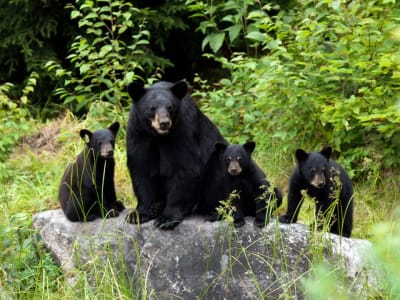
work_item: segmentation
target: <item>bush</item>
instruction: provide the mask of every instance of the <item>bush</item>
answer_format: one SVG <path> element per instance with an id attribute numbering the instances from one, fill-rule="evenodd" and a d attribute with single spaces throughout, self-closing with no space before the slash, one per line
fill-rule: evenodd
<path id="1" fill-rule="evenodd" d="M 34 90 L 37 82 L 38 74 L 36 73 L 32 73 L 26 85 L 22 91 L 22 96 L 18 99 L 11 99 L 9 95 L 11 88 L 12 90 L 13 84 L 7 83 L 0 85 L 0 134 L 2 137 L 0 141 L 0 162 L 5 160 L 8 156 L 11 150 L 23 135 L 29 132 L 31 124 L 29 120 L 28 101 L 28 97 Z M 1 171 L 1 163 L 0 165 L 0 173 Z"/>
<path id="2" fill-rule="evenodd" d="M 150 33 L 145 28 L 145 22 L 138 23 L 139 18 L 135 17 L 141 12 L 126 1 L 101 0 L 96 2 L 90 1 L 76 1 L 83 3 L 76 7 L 72 5 L 67 6 L 71 11 L 71 19 L 78 20 L 79 27 L 85 32 L 76 38 L 70 49 L 71 54 L 67 58 L 74 68 L 68 69 L 64 68 L 58 63 L 54 61 L 49 61 L 46 66 L 59 78 L 61 87 L 55 90 L 55 94 L 59 96 L 74 111 L 87 111 L 91 103 L 97 100 L 106 101 L 117 104 L 128 98 L 125 86 L 137 76 L 133 71 L 147 68 L 154 69 L 156 65 L 168 64 L 165 60 L 159 59 L 145 52 L 145 47 L 149 42 Z M 129 43 L 124 42 L 129 39 Z"/>
<path id="3" fill-rule="evenodd" d="M 400 166 L 400 160 L 397 154 L 400 147 L 400 135 L 398 131 L 400 115 L 397 107 L 400 71 L 400 61 L 398 55 L 400 48 L 400 43 L 389 35 L 398 28 L 396 16 L 400 13 L 400 9 L 390 1 L 377 5 L 372 1 L 346 3 L 329 1 L 299 1 L 293 10 L 281 11 L 274 17 L 260 17 L 258 31 L 266 37 L 262 43 L 263 49 L 269 53 L 258 60 L 244 56 L 235 56 L 224 64 L 231 72 L 231 80 L 221 80 L 219 88 L 204 97 L 209 98 L 217 119 L 223 119 L 220 114 L 229 111 L 228 116 L 235 114 L 246 122 L 236 122 L 232 125 L 224 123 L 223 127 L 236 126 L 236 132 L 245 136 L 249 135 L 249 128 L 257 135 L 266 133 L 282 141 L 283 148 L 291 153 L 299 147 L 320 149 L 324 144 L 330 144 L 343 155 L 342 161 L 354 176 L 372 175 L 377 178 L 379 169 Z"/>

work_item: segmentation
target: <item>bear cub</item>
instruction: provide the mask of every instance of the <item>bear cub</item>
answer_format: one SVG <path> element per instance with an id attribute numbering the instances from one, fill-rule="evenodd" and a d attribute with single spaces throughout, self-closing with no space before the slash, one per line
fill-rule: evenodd
<path id="1" fill-rule="evenodd" d="M 115 162 L 113 156 L 116 136 L 120 126 L 118 122 L 115 122 L 106 129 L 103 129 L 92 132 L 86 129 L 80 130 L 80 136 L 86 143 L 86 147 L 77 157 L 74 163 L 70 164 L 67 168 L 62 178 L 59 188 L 58 198 L 62 209 L 67 218 L 71 221 L 91 221 L 98 217 L 117 217 L 124 208 L 123 202 L 117 201 L 114 183 L 114 168 Z"/>
<path id="2" fill-rule="evenodd" d="M 320 152 L 314 152 L 308 153 L 301 149 L 296 150 L 296 156 L 298 163 L 292 174 L 289 182 L 288 201 L 287 213 L 279 217 L 280 222 L 285 223 L 295 223 L 298 217 L 299 211 L 303 201 L 302 190 L 306 190 L 307 194 L 315 200 L 316 208 L 316 217 L 321 216 L 327 221 L 331 233 L 350 237 L 353 225 L 353 192 L 352 183 L 345 169 L 339 164 L 331 159 L 332 148 L 329 146 L 323 148 Z"/>
<path id="3" fill-rule="evenodd" d="M 245 216 L 255 216 L 254 225 L 258 227 L 263 227 L 268 220 L 272 211 L 279 207 L 282 202 L 282 195 L 279 189 L 275 188 L 271 191 L 270 184 L 267 180 L 265 174 L 252 158 L 251 156 L 256 145 L 254 141 L 249 141 L 242 145 L 234 144 L 228 145 L 219 141 L 215 145 L 214 157 L 210 158 L 208 168 L 215 171 L 207 174 L 208 181 L 205 185 L 205 206 L 214 208 L 209 217 L 210 222 L 218 219 L 218 215 L 215 209 L 220 205 L 219 201 L 228 199 L 233 192 L 238 193 L 232 197 L 232 205 L 234 208 L 234 213 L 233 218 L 235 227 L 242 227 L 245 223 Z"/>

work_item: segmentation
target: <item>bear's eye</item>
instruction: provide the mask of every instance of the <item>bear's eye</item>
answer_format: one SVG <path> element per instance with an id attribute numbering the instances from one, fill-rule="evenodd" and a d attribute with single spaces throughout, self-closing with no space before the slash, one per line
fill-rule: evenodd
<path id="1" fill-rule="evenodd" d="M 227 156 L 227 160 L 229 163 L 232 159 L 232 157 L 230 155 L 228 158 Z"/>
<path id="2" fill-rule="evenodd" d="M 238 161 L 241 161 L 242 159 L 239 155 L 237 158 Z"/>
<path id="3" fill-rule="evenodd" d="M 155 106 L 151 106 L 150 108 L 151 112 L 155 112 L 156 111 L 156 107 Z"/>
<path id="4" fill-rule="evenodd" d="M 172 106 L 170 105 L 166 107 L 168 108 L 167 109 L 170 114 L 172 111 Z"/>
<path id="5" fill-rule="evenodd" d="M 311 171 L 311 173 L 312 175 L 316 174 L 317 171 L 316 168 L 312 168 Z"/>

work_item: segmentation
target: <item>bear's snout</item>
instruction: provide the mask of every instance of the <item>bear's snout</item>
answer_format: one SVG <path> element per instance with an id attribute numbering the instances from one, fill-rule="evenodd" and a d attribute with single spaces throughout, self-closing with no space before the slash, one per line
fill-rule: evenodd
<path id="1" fill-rule="evenodd" d="M 100 154 L 103 158 L 112 158 L 113 156 L 114 151 L 113 147 L 111 143 L 104 143 L 106 144 L 102 144 Z"/>
<path id="2" fill-rule="evenodd" d="M 235 176 L 240 174 L 242 170 L 241 166 L 240 166 L 239 162 L 235 161 L 231 161 L 229 164 L 228 169 L 228 173 L 231 175 Z"/>
<path id="3" fill-rule="evenodd" d="M 155 129 L 158 134 L 163 135 L 168 134 L 170 129 L 172 125 L 172 120 L 171 120 L 169 112 L 165 109 L 161 109 L 157 110 L 154 116 L 154 118 L 151 122 L 151 126 Z"/>
<path id="4" fill-rule="evenodd" d="M 326 181 L 325 177 L 323 173 L 316 173 L 312 179 L 310 183 L 311 183 L 311 185 L 319 189 L 324 187 L 326 183 Z"/>

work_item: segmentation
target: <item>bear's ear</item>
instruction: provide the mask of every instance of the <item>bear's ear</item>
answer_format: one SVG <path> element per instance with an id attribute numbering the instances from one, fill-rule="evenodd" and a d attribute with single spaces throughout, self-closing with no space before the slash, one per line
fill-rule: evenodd
<path id="1" fill-rule="evenodd" d="M 120 126 L 119 122 L 115 121 L 117 122 L 112 123 L 108 128 L 113 134 L 115 137 L 117 134 Z"/>
<path id="2" fill-rule="evenodd" d="M 146 90 L 144 87 L 144 82 L 141 80 L 137 80 L 130 83 L 127 88 L 129 94 L 133 101 L 133 102 L 137 102 L 144 94 Z"/>
<path id="3" fill-rule="evenodd" d="M 92 136 L 92 132 L 86 129 L 82 129 L 81 131 L 80 129 L 80 136 L 86 143 L 90 143 L 89 142 Z"/>
<path id="4" fill-rule="evenodd" d="M 170 88 L 172 92 L 177 98 L 181 99 L 185 96 L 188 91 L 188 87 L 186 83 L 187 82 L 182 81 L 178 81 Z"/>
<path id="5" fill-rule="evenodd" d="M 319 152 L 323 155 L 329 160 L 331 156 L 332 152 L 332 147 L 330 146 L 326 146 Z"/>
<path id="6" fill-rule="evenodd" d="M 254 151 L 256 144 L 254 141 L 248 141 L 244 144 L 243 145 L 244 149 L 250 153 L 250 154 Z"/>
<path id="7" fill-rule="evenodd" d="M 306 160 L 308 156 L 308 153 L 305 151 L 301 149 L 297 149 L 295 153 L 296 157 L 298 162 L 301 162 Z"/>
<path id="8" fill-rule="evenodd" d="M 217 152 L 220 153 L 224 152 L 228 146 L 228 145 L 222 142 L 216 142 L 214 147 Z"/>

